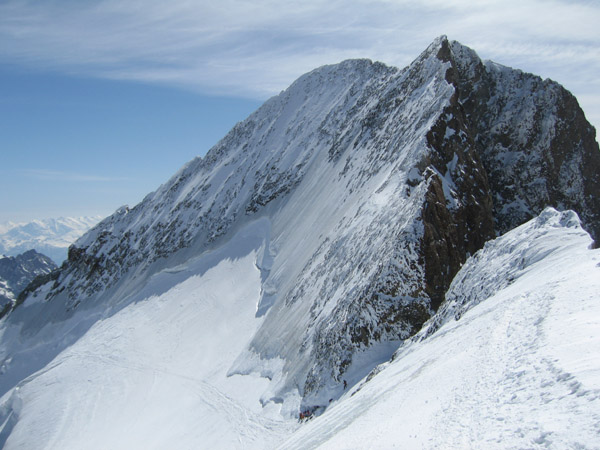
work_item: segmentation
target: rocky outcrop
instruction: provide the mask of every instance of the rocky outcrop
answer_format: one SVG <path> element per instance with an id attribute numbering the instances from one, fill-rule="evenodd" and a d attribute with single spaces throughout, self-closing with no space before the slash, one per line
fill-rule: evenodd
<path id="1" fill-rule="evenodd" d="M 574 96 L 556 82 L 491 62 L 484 62 L 471 50 L 453 41 L 450 46 L 456 75 L 457 92 L 487 174 L 491 191 L 496 232 L 502 234 L 536 216 L 547 206 L 575 210 L 580 217 L 583 225 L 597 242 L 600 237 L 600 153 L 595 130 L 587 121 Z"/>
<path id="2" fill-rule="evenodd" d="M 428 292 L 434 309 L 438 308 L 450 283 L 467 256 L 482 248 L 483 244 L 496 234 L 502 234 L 536 216 L 549 205 L 578 212 L 584 226 L 597 242 L 600 235 L 600 154 L 594 128 L 588 123 L 576 100 L 566 89 L 554 82 L 489 62 L 482 62 L 473 51 L 457 43 L 441 39 L 437 57 L 451 64 L 445 78 L 456 88 L 449 105 L 427 136 L 432 152 L 427 161 L 432 179 L 423 211 L 424 233 L 421 250 Z M 450 184 L 454 197 L 449 199 Z"/>

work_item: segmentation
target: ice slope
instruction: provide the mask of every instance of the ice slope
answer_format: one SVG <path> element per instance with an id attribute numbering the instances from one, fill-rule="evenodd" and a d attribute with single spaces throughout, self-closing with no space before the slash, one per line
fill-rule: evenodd
<path id="1" fill-rule="evenodd" d="M 590 250 L 591 239 L 580 227 L 576 214 L 546 209 L 539 217 L 493 241 L 466 262 L 453 283 L 449 293 L 450 301 L 419 335 L 398 350 L 392 361 L 379 367 L 371 378 L 333 404 L 325 414 L 308 422 L 278 448 L 403 448 L 407 449 L 468 448 L 495 448 L 510 449 L 533 448 L 598 448 L 600 432 L 600 311 L 600 250 Z"/>
<path id="2" fill-rule="evenodd" d="M 226 376 L 227 371 L 264 319 L 255 315 L 260 293 L 261 275 L 256 263 L 261 257 L 269 231 L 269 221 L 262 219 L 245 226 L 226 245 L 177 267 L 155 274 L 145 288 L 134 297 L 128 306 L 113 314 L 98 309 L 84 313 L 95 317 L 94 324 L 69 347 L 56 356 L 42 369 L 21 381 L 0 399 L 0 444 L 3 448 L 90 449 L 173 448 L 184 449 L 207 448 L 270 448 L 297 426 L 297 421 L 283 418 L 277 405 L 271 404 L 263 408 L 259 399 L 269 380 L 255 376 Z M 82 318 L 76 316 L 64 322 L 47 324 L 45 330 L 50 341 L 35 348 L 25 347 L 23 364 L 41 358 Z M 17 338 L 10 327 L 2 330 L 1 342 Z M 25 306 L 20 313 L 25 315 L 34 305 Z"/>
<path id="3" fill-rule="evenodd" d="M 0 253 L 9 256 L 15 256 L 28 250 L 32 249 L 49 256 L 58 266 L 66 259 L 68 247 L 103 218 L 99 216 L 92 217 L 64 217 L 53 219 L 34 220 L 28 223 L 8 223 L 0 225 Z"/>

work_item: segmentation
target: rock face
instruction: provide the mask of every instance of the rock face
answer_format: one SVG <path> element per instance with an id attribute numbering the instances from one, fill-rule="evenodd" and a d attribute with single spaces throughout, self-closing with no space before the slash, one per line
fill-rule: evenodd
<path id="1" fill-rule="evenodd" d="M 477 151 L 481 156 L 488 175 L 494 204 L 493 213 L 497 233 L 501 234 L 536 216 L 548 205 L 577 211 L 585 228 L 597 242 L 600 237 L 600 156 L 595 130 L 587 121 L 574 96 L 558 83 L 490 62 L 482 62 L 473 51 L 455 42 L 448 45 L 449 52 L 454 55 L 455 85 L 475 140 Z"/>
<path id="2" fill-rule="evenodd" d="M 446 291 L 462 264 L 489 239 L 518 225 L 542 211 L 546 205 L 575 209 L 595 239 L 599 239 L 600 154 L 593 129 L 586 121 L 574 98 L 556 83 L 489 62 L 482 62 L 472 50 L 441 36 L 408 67 L 401 70 L 366 60 L 347 61 L 309 72 L 238 125 L 202 159 L 194 159 L 165 184 L 132 209 L 123 207 L 75 243 L 57 279 L 45 287 L 48 301 L 62 302 L 71 315 L 86 305 L 122 304 L 154 274 L 221 245 L 246 225 L 260 219 L 269 223 L 265 255 L 257 263 L 263 282 L 257 313 L 265 320 L 230 374 L 258 372 L 268 377 L 274 360 L 286 376 L 276 380 L 264 400 L 284 401 L 286 392 L 297 390 L 303 398 L 302 408 L 314 408 L 343 393 L 345 382 L 355 383 L 376 363 L 388 358 L 401 341 L 415 335 L 444 301 Z"/>
<path id="3" fill-rule="evenodd" d="M 48 257 L 33 250 L 31 250 L 14 257 L 4 257 L 0 258 L 0 308 L 4 308 L 11 305 L 23 290 L 37 277 L 41 275 L 45 275 L 50 273 L 58 268 L 54 262 Z"/>

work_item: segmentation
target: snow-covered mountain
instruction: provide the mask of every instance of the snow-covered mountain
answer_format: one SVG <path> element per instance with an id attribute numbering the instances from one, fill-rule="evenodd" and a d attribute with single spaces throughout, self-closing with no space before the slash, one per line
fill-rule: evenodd
<path id="1" fill-rule="evenodd" d="M 16 256 L 29 250 L 33 249 L 40 253 L 47 255 L 59 266 L 66 258 L 68 247 L 103 218 L 99 216 L 92 217 L 63 217 L 55 219 L 43 219 L 25 223 L 16 223 L 10 222 L 0 225 L 0 254 L 8 256 Z"/>
<path id="2" fill-rule="evenodd" d="M 15 257 L 0 257 L 0 314 L 7 311 L 14 303 L 19 295 L 36 277 L 49 274 L 58 268 L 54 262 L 48 257 L 33 250 L 30 250 Z"/>
<path id="3" fill-rule="evenodd" d="M 489 240 L 542 213 L 579 236 L 578 253 L 597 256 L 574 214 L 543 209 L 548 205 L 577 211 L 586 230 L 599 239 L 600 154 L 594 132 L 569 92 L 552 81 L 480 60 L 472 50 L 441 36 L 409 66 L 402 70 L 365 60 L 346 61 L 309 72 L 238 125 L 203 158 L 193 160 L 134 208 L 122 208 L 78 240 L 69 250 L 69 258 L 52 282 L 42 284 L 0 324 L 1 443 L 50 448 L 113 447 L 274 447 L 298 427 L 298 414 L 320 415 L 329 405 L 353 404 L 346 398 L 376 366 L 394 355 L 396 369 L 405 356 L 398 348 L 426 348 L 450 323 L 450 314 L 469 316 L 468 308 L 495 294 L 490 290 L 477 299 L 460 297 L 456 285 L 471 262 L 496 256 L 470 258 Z M 425 376 L 438 376 L 447 360 L 440 359 Z M 316 429 L 340 409 L 336 406 L 314 422 Z M 470 282 L 461 287 L 467 293 L 479 286 Z M 456 328 L 472 322 L 459 320 Z M 467 324 L 464 336 L 474 332 Z M 477 283 L 487 286 L 482 274 Z"/>

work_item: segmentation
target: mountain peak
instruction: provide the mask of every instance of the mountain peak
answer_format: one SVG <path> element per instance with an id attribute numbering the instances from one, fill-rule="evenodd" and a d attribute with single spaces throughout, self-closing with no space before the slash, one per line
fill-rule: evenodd
<path id="1" fill-rule="evenodd" d="M 433 53 L 440 50 L 442 48 L 447 45 L 448 45 L 448 39 L 446 35 L 441 35 L 437 37 L 428 45 L 428 46 L 424 52 L 425 53 Z"/>
<path id="2" fill-rule="evenodd" d="M 97 347 L 96 332 L 119 340 L 124 326 L 131 335 L 121 345 L 133 343 L 135 364 L 125 361 L 117 367 L 157 367 L 144 359 L 149 353 L 169 368 L 159 369 L 180 384 L 189 382 L 205 397 L 225 401 L 255 374 L 261 375 L 259 400 L 263 406 L 276 405 L 285 417 L 320 413 L 421 330 L 444 304 L 449 287 L 465 262 L 497 234 L 505 233 L 541 213 L 549 221 L 554 214 L 547 206 L 576 210 L 584 227 L 598 239 L 600 151 L 576 102 L 555 85 L 519 71 L 501 70 L 481 61 L 473 51 L 442 35 L 404 70 L 365 60 L 352 60 L 319 68 L 303 76 L 232 129 L 203 159 L 194 159 L 134 208 L 120 209 L 76 242 L 56 277 L 44 284 L 4 321 L 27 328 L 2 355 L 7 355 L 2 370 L 12 375 L 0 379 L 0 394 L 40 369 L 68 346 L 83 340 Z M 199 374 L 229 392 L 225 395 L 208 383 L 198 382 Z M 169 326 L 157 333 L 158 317 L 167 317 Z M 241 411 L 220 403 L 216 410 Z M 86 334 L 101 316 L 103 322 Z"/>

